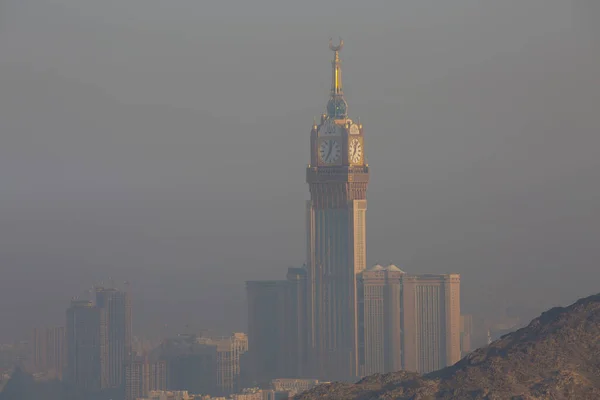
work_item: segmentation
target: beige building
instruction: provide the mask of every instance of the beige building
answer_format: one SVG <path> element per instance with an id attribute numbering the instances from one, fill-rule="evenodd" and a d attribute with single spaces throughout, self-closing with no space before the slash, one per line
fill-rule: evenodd
<path id="1" fill-rule="evenodd" d="M 213 338 L 208 338 L 200 337 L 196 339 L 198 344 L 207 345 L 211 345 L 216 347 L 216 381 L 219 392 L 228 394 L 239 390 L 240 366 L 240 359 L 241 355 L 248 351 L 248 336 L 243 333 L 233 333 L 231 337 Z"/>
<path id="2" fill-rule="evenodd" d="M 167 389 L 167 369 L 166 361 L 160 360 L 150 361 L 148 356 L 135 356 L 125 365 L 125 388 L 126 400 L 136 400 L 148 395 L 150 391 L 159 391 Z"/>
<path id="3" fill-rule="evenodd" d="M 307 203 L 307 312 L 308 350 L 311 361 L 310 369 L 320 379 L 343 380 L 352 380 L 359 376 L 359 337 L 357 277 L 366 267 L 366 192 L 369 179 L 369 169 L 366 159 L 363 126 L 347 117 L 347 105 L 343 92 L 341 62 L 339 55 L 343 42 L 337 46 L 329 45 L 333 53 L 331 95 L 319 124 L 314 122 L 310 138 L 311 159 L 306 171 L 306 179 L 310 189 L 310 199 Z"/>
<path id="4" fill-rule="evenodd" d="M 140 398 L 135 400 L 194 400 L 200 397 L 195 396 L 188 393 L 188 391 L 150 391 L 146 397 Z"/>
<path id="5" fill-rule="evenodd" d="M 301 379 L 284 378 L 280 379 L 276 379 L 272 380 L 271 384 L 275 392 L 287 392 L 291 395 L 298 394 L 311 389 L 319 384 L 319 381 L 315 379 Z"/>
<path id="6" fill-rule="evenodd" d="M 402 369 L 424 373 L 434 371 L 453 364 L 461 358 L 460 276 L 456 274 L 440 275 L 409 275 L 392 264 L 385 267 L 377 265 L 363 272 L 360 277 L 359 292 L 362 328 L 363 336 L 361 340 L 361 366 L 363 375 L 391 372 Z"/>
<path id="7" fill-rule="evenodd" d="M 403 275 L 402 280 L 403 317 L 402 321 L 403 343 L 403 369 L 425 373 L 437 370 L 453 364 L 460 360 L 461 356 L 460 331 L 460 274 L 427 274 L 425 275 Z"/>
<path id="8" fill-rule="evenodd" d="M 364 337 L 362 341 L 364 351 L 361 366 L 362 375 L 369 375 L 377 373 L 393 372 L 402 369 L 402 337 L 401 333 L 402 317 L 402 288 L 401 283 L 404 272 L 394 265 L 391 264 L 385 267 L 377 265 L 366 270 L 361 274 L 359 289 L 360 295 L 360 308 L 362 312 L 363 331 Z"/>

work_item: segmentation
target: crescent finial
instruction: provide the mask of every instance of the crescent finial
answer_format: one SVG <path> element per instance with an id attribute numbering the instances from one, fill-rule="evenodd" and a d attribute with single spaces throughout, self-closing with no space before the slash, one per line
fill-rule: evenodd
<path id="1" fill-rule="evenodd" d="M 329 43 L 329 47 L 331 51 L 337 52 L 342 50 L 344 42 L 343 41 L 340 36 L 339 40 L 339 44 L 336 46 L 334 46 L 331 38 L 330 37 Z"/>

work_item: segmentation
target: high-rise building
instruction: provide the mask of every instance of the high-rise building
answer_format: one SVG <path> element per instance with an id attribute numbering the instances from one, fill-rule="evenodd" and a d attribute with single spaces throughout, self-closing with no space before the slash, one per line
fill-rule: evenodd
<path id="1" fill-rule="evenodd" d="M 95 306 L 89 301 L 76 300 L 71 302 L 71 305 L 66 314 L 67 370 L 67 379 L 72 385 L 85 392 L 93 392 L 107 387 L 103 367 L 104 363 L 103 354 L 105 354 L 106 332 L 105 311 Z"/>
<path id="2" fill-rule="evenodd" d="M 402 275 L 402 303 L 403 315 L 402 322 L 403 346 L 403 367 L 407 370 L 425 373 L 437 370 L 453 364 L 460 360 L 461 355 L 460 334 L 460 274 L 427 274 L 425 275 Z"/>
<path id="3" fill-rule="evenodd" d="M 285 301 L 289 281 L 246 281 L 248 313 L 248 343 L 250 362 L 250 380 L 257 384 L 267 383 L 272 379 L 279 377 L 283 372 L 283 357 L 282 350 L 286 345 L 285 330 Z"/>
<path id="4" fill-rule="evenodd" d="M 250 281 L 246 283 L 247 293 L 248 315 L 249 365 L 248 384 L 265 384 L 275 378 L 298 378 L 314 372 L 307 368 L 307 330 L 308 326 L 306 304 L 306 269 L 290 267 L 287 273 L 287 280 L 275 281 Z"/>
<path id="5" fill-rule="evenodd" d="M 460 332 L 461 354 L 461 358 L 464 357 L 472 351 L 472 340 L 474 329 L 473 319 L 473 315 L 468 314 L 466 315 L 461 315 L 460 320 Z"/>
<path id="6" fill-rule="evenodd" d="M 163 391 L 167 389 L 167 382 L 166 361 L 162 360 L 157 360 L 151 361 L 147 355 L 132 357 L 127 363 L 125 367 L 125 400 L 135 400 L 147 396 L 150 391 Z"/>
<path id="7" fill-rule="evenodd" d="M 313 372 L 308 370 L 307 345 L 307 341 L 308 337 L 307 332 L 308 327 L 306 303 L 307 293 L 306 268 L 299 268 L 289 267 L 287 274 L 287 288 L 285 294 L 285 302 L 284 319 L 285 334 L 283 343 L 283 347 L 280 351 L 283 359 L 282 374 L 278 377 L 296 378 L 310 376 Z"/>
<path id="8" fill-rule="evenodd" d="M 216 347 L 216 384 L 219 394 L 228 395 L 240 390 L 240 374 L 241 370 L 240 363 L 240 357 L 248 351 L 248 338 L 246 334 L 242 333 L 233 333 L 231 337 L 213 338 L 208 338 L 200 337 L 196 339 L 197 343 Z"/>
<path id="9" fill-rule="evenodd" d="M 217 347 L 213 344 L 206 344 L 198 343 L 196 335 L 179 335 L 178 337 L 167 339 L 155 351 L 156 356 L 165 361 L 167 366 L 167 390 L 186 390 L 192 393 L 205 393 L 212 394 L 218 392 L 217 381 Z"/>
<path id="10" fill-rule="evenodd" d="M 366 192 L 369 179 L 369 169 L 365 156 L 363 125 L 348 118 L 347 105 L 343 92 L 341 63 L 339 55 L 343 42 L 338 45 L 334 46 L 330 41 L 330 48 L 333 52 L 331 95 L 319 125 L 313 124 L 310 141 L 311 157 L 306 172 L 306 179 L 310 189 L 310 199 L 307 203 L 307 277 L 308 343 L 311 360 L 311 369 L 317 372 L 319 378 L 342 380 L 353 379 L 359 375 L 359 335 L 357 277 L 366 267 Z"/>
<path id="11" fill-rule="evenodd" d="M 44 372 L 57 379 L 62 380 L 64 369 L 66 365 L 66 340 L 64 327 L 55 327 L 51 328 L 34 329 L 32 344 L 34 366 L 35 372 Z"/>
<path id="12" fill-rule="evenodd" d="M 104 358 L 105 360 L 105 371 L 108 388 L 124 388 L 125 372 L 125 366 L 131 357 L 132 333 L 131 300 L 128 292 L 115 289 L 98 287 L 96 290 L 96 306 L 105 312 L 107 330 L 107 334 Z"/>
<path id="13" fill-rule="evenodd" d="M 287 392 L 294 395 L 307 391 L 318 385 L 319 381 L 315 379 L 276 379 L 271 382 L 271 384 L 274 390 L 278 392 Z"/>
<path id="14" fill-rule="evenodd" d="M 402 311 L 402 279 L 404 272 L 391 263 L 385 267 L 377 265 L 362 272 L 359 283 L 359 294 L 360 310 L 362 314 L 360 319 L 362 327 L 361 347 L 363 351 L 361 355 L 361 375 L 367 375 L 397 371 L 402 369 L 401 329 Z"/>

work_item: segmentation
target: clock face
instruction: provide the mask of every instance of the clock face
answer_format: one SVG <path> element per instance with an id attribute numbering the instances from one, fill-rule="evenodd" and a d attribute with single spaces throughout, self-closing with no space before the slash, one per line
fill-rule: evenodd
<path id="1" fill-rule="evenodd" d="M 319 135 L 324 136 L 335 135 L 339 133 L 339 126 L 334 122 L 330 120 L 327 120 L 321 127 L 319 131 Z"/>
<path id="2" fill-rule="evenodd" d="M 341 146 L 338 140 L 331 139 L 327 139 L 320 142 L 319 147 L 319 154 L 321 161 L 327 164 L 332 164 L 336 162 L 340 159 L 341 153 Z"/>
<path id="3" fill-rule="evenodd" d="M 352 124 L 349 129 L 349 133 L 353 135 L 356 135 L 360 133 L 359 128 L 357 124 Z"/>
<path id="4" fill-rule="evenodd" d="M 348 148 L 348 157 L 351 162 L 355 164 L 359 163 L 362 159 L 362 145 L 359 139 L 356 138 L 352 140 L 351 141 Z"/>

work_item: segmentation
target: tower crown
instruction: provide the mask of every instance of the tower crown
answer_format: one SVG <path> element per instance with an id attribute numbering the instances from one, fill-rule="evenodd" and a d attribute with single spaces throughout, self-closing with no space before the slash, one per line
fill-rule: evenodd
<path id="1" fill-rule="evenodd" d="M 342 50 L 344 42 L 340 37 L 339 45 L 334 46 L 332 40 L 329 41 L 329 47 L 334 53 L 334 58 L 332 62 L 332 78 L 331 95 L 327 105 L 327 114 L 330 118 L 337 119 L 342 119 L 347 117 L 347 103 L 344 98 L 343 94 L 342 81 L 341 61 L 338 53 Z"/>

